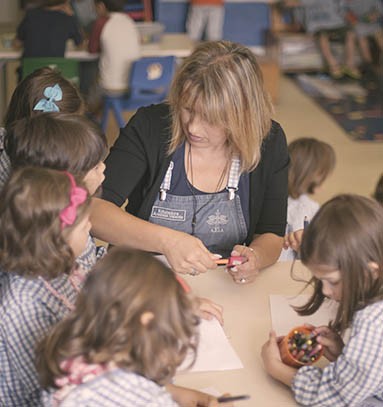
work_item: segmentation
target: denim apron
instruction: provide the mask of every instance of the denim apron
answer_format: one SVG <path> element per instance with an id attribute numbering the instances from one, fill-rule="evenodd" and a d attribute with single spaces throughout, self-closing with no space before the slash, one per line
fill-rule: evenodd
<path id="1" fill-rule="evenodd" d="M 229 256 L 235 244 L 241 244 L 245 241 L 248 231 L 241 204 L 240 197 L 237 193 L 240 175 L 240 158 L 234 157 L 231 164 L 228 182 L 225 190 L 217 193 L 209 194 L 201 194 L 196 191 L 194 195 L 181 196 L 168 193 L 170 189 L 174 162 L 170 163 L 161 185 L 159 193 L 153 205 L 149 221 L 153 223 L 190 234 L 199 238 L 212 253 L 218 253 L 225 257 Z M 194 228 L 192 225 L 194 219 Z"/>

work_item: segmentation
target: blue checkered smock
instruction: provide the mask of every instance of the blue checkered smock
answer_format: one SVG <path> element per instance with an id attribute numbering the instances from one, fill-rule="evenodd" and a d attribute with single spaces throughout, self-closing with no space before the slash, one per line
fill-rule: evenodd
<path id="1" fill-rule="evenodd" d="M 299 404 L 312 407 L 322 407 L 326 406 L 337 407 L 355 406 L 362 401 L 372 396 L 377 400 L 383 401 L 383 300 L 366 307 L 355 314 L 351 330 L 350 338 L 337 360 L 323 369 L 311 366 L 307 366 L 300 368 L 294 379 L 292 388 L 296 399 Z"/>
<path id="2" fill-rule="evenodd" d="M 66 305 L 46 288 L 43 281 L 39 279 L 26 279 L 15 274 L 0 271 L 0 395 L 1 405 L 9 406 L 41 406 L 40 393 L 36 370 L 34 364 L 36 343 L 48 332 L 49 328 L 63 318 L 69 311 Z M 64 275 L 49 282 L 56 291 L 65 297 L 73 304 L 77 296 L 77 292 L 70 282 L 68 276 Z"/>
<path id="3" fill-rule="evenodd" d="M 157 385 L 156 383 L 136 374 L 119 369 L 116 369 L 109 372 L 105 373 L 86 383 L 80 385 L 73 389 L 63 401 L 59 407 L 77 407 L 81 406 L 102 407 L 175 407 L 179 406 L 172 398 L 165 388 Z M 52 407 L 52 394 L 44 393 L 44 406 L 48 407 Z"/>

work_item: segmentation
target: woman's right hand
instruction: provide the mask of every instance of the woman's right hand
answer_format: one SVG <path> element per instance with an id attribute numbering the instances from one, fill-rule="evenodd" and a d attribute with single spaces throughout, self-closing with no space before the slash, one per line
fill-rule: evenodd
<path id="1" fill-rule="evenodd" d="M 340 335 L 332 329 L 326 326 L 315 327 L 314 332 L 318 335 L 317 342 L 322 345 L 324 353 L 323 353 L 326 358 L 331 362 L 335 361 L 339 356 L 342 352 L 344 345 L 344 343 Z"/>
<path id="2" fill-rule="evenodd" d="M 217 256 L 209 252 L 200 239 L 185 233 L 172 230 L 170 231 L 171 235 L 165 243 L 163 253 L 174 271 L 178 273 L 195 275 L 206 272 L 207 270 L 216 268 L 217 266 L 214 260 Z"/>

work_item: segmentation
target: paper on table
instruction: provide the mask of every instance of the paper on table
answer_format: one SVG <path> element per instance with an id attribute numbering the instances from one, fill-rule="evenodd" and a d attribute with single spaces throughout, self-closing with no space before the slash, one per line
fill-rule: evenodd
<path id="1" fill-rule="evenodd" d="M 293 327 L 308 323 L 309 323 L 315 326 L 324 325 L 328 324 L 329 321 L 334 318 L 337 310 L 337 304 L 333 301 L 325 301 L 315 314 L 307 316 L 299 316 L 290 305 L 302 305 L 307 302 L 309 295 L 301 295 L 292 296 L 270 295 L 270 306 L 272 326 L 278 336 L 286 335 Z"/>
<path id="2" fill-rule="evenodd" d="M 200 333 L 199 344 L 197 352 L 197 357 L 195 363 L 191 369 L 187 370 L 186 369 L 191 360 L 191 355 L 187 355 L 185 360 L 178 370 L 178 373 L 187 372 L 217 371 L 241 369 L 244 366 L 228 340 L 222 327 L 218 321 L 214 318 L 211 320 L 201 320 L 200 327 Z"/>

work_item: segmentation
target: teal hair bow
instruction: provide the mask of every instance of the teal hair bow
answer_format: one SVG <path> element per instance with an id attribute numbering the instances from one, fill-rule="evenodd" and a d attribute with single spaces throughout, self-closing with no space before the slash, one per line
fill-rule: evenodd
<path id="1" fill-rule="evenodd" d="M 47 98 L 44 98 L 40 99 L 33 109 L 34 111 L 39 110 L 45 112 L 59 112 L 60 110 L 56 103 L 54 102 L 61 101 L 62 99 L 62 92 L 61 87 L 58 85 L 60 84 L 56 84 L 52 87 L 46 87 L 43 94 Z"/>

